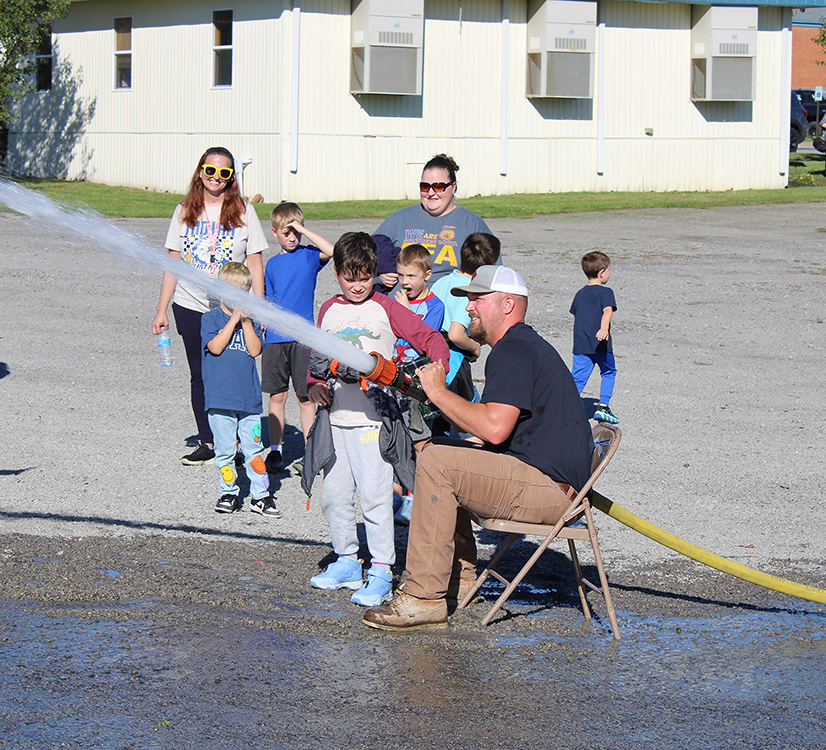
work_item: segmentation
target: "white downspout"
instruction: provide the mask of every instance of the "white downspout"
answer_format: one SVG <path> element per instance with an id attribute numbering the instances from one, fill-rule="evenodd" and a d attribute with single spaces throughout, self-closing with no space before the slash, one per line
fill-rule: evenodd
<path id="1" fill-rule="evenodd" d="M 300 0 L 293 0 L 293 9 L 292 14 L 293 20 L 292 57 L 291 102 L 290 129 L 290 172 L 297 173 L 298 147 L 298 127 L 300 82 L 299 73 L 300 51 Z"/>
<path id="2" fill-rule="evenodd" d="M 789 169 L 790 130 L 791 76 L 791 33 L 790 29 L 792 8 L 782 8 L 781 35 L 781 80 L 780 93 L 781 99 L 779 108 L 780 118 L 779 175 L 786 176 Z"/>
<path id="3" fill-rule="evenodd" d="M 500 175 L 507 176 L 508 115 L 509 87 L 509 22 L 510 0 L 502 0 L 502 58 L 501 81 L 501 102 L 500 107 L 501 111 L 500 134 Z"/>
<path id="4" fill-rule="evenodd" d="M 597 53 L 598 57 L 597 80 L 597 175 L 604 175 L 604 149 L 605 127 L 605 62 L 606 58 L 605 45 L 605 2 L 598 2 L 599 21 L 598 26 L 598 37 Z"/>

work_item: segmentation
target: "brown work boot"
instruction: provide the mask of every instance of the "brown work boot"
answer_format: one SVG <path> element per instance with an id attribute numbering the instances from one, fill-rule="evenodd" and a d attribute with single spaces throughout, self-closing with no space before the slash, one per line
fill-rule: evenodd
<path id="1" fill-rule="evenodd" d="M 368 609 L 363 616 L 362 622 L 371 627 L 384 630 L 408 631 L 422 629 L 442 629 L 448 627 L 447 616 L 447 607 L 445 598 L 432 600 L 416 598 L 398 589 L 393 599 L 389 602 L 381 606 Z"/>

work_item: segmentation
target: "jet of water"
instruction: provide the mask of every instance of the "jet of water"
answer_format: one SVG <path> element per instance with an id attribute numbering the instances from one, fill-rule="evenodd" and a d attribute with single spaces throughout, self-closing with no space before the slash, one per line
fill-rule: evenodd
<path id="1" fill-rule="evenodd" d="M 17 212 L 49 223 L 66 232 L 77 235 L 119 255 L 125 259 L 135 261 L 152 270 L 162 269 L 204 291 L 212 298 L 224 300 L 232 306 L 247 310 L 259 322 L 363 373 L 371 372 L 376 364 L 370 355 L 336 336 L 320 330 L 303 319 L 261 298 L 244 292 L 195 268 L 190 264 L 176 260 L 146 245 L 135 235 L 107 221 L 97 214 L 85 209 L 73 210 L 34 191 L 22 187 L 5 179 L 0 179 L 0 202 Z"/>

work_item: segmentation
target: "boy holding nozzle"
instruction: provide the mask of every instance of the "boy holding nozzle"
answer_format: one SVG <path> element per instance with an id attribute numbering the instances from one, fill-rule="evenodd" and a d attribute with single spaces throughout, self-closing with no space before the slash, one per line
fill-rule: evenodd
<path id="1" fill-rule="evenodd" d="M 337 559 L 309 581 L 314 588 L 355 590 L 350 601 L 368 608 L 389 600 L 392 593 L 392 566 L 395 561 L 393 510 L 393 475 L 395 470 L 403 484 L 411 489 L 414 467 L 412 443 L 403 422 L 402 403 L 395 391 L 365 380 L 360 372 L 344 363 L 334 363 L 316 350 L 309 361 L 308 398 L 319 407 L 309 437 L 302 486 L 309 496 L 315 475 L 323 469 L 324 477 L 320 503 L 330 528 L 333 547 Z M 433 361 L 448 362 L 448 348 L 441 334 L 425 324 L 416 314 L 372 288 L 379 258 L 374 240 L 367 233 L 353 232 L 345 234 L 334 244 L 334 272 L 342 292 L 322 304 L 317 325 L 363 350 L 392 361 L 396 339 L 403 338 Z M 364 582 L 356 527 L 355 494 L 358 490 L 371 562 Z"/>

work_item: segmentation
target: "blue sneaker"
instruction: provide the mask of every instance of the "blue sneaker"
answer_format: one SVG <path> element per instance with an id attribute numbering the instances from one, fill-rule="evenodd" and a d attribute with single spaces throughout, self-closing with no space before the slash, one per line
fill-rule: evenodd
<path id="1" fill-rule="evenodd" d="M 376 607 L 392 599 L 392 573 L 383 566 L 373 564 L 368 572 L 366 583 L 362 586 L 351 596 L 351 602 L 366 607 Z"/>
<path id="2" fill-rule="evenodd" d="M 600 422 L 605 422 L 611 424 L 618 424 L 620 420 L 612 412 L 609 406 L 604 404 L 599 404 L 593 418 Z"/>
<path id="3" fill-rule="evenodd" d="M 404 525 L 409 525 L 412 513 L 413 495 L 409 495 L 402 496 L 400 504 L 394 515 L 395 522 Z"/>
<path id="4" fill-rule="evenodd" d="M 311 578 L 310 583 L 315 588 L 330 590 L 344 588 L 355 590 L 362 588 L 363 578 L 361 561 L 345 557 L 339 557 L 336 561 L 330 564 L 325 571 Z"/>

